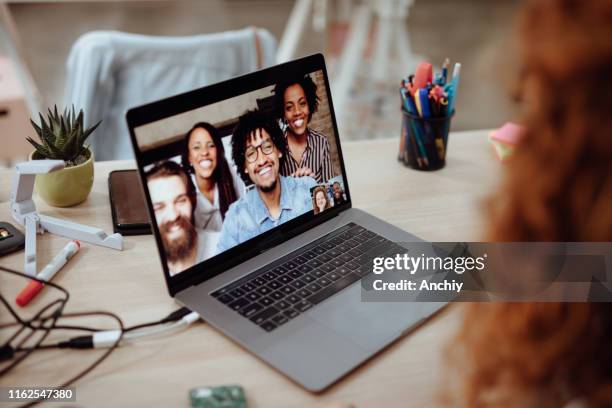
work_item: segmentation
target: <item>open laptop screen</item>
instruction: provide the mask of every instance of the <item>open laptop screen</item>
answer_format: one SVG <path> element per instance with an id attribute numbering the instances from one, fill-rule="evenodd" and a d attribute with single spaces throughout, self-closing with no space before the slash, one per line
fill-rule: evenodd
<path id="1" fill-rule="evenodd" d="M 157 238 L 166 271 L 170 279 L 194 268 L 247 242 L 254 242 L 265 233 L 306 214 L 311 217 L 330 212 L 348 201 L 348 190 L 343 175 L 343 169 L 324 70 L 280 76 L 276 83 L 134 127 L 132 134 L 138 148 L 137 155 L 146 192 L 155 218 Z"/>

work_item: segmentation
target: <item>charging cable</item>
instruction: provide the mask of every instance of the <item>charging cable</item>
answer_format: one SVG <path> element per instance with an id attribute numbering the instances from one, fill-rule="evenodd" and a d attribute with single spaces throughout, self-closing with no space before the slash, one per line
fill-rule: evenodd
<path id="1" fill-rule="evenodd" d="M 99 349 L 113 347 L 117 347 L 127 342 L 160 335 L 166 335 L 180 330 L 189 326 L 201 318 L 198 314 L 185 307 L 174 311 L 162 319 L 155 321 L 124 328 L 124 330 L 102 330 L 94 328 L 76 326 L 56 325 L 55 329 L 83 330 L 92 331 L 91 335 L 80 336 L 71 338 L 67 340 L 52 344 L 40 344 L 35 348 L 44 349 L 60 348 L 71 349 Z M 32 347 L 18 347 L 14 348 L 9 345 L 0 347 L 0 362 L 13 358 L 16 352 L 24 352 L 29 351 Z M 35 318 L 30 321 L 28 326 L 34 330 L 42 328 L 31 324 L 38 320 Z"/>
<path id="2" fill-rule="evenodd" d="M 97 332 L 91 335 L 74 337 L 68 340 L 57 343 L 57 348 L 90 349 L 96 349 L 107 348 L 115 344 L 121 335 L 121 331 L 117 330 L 106 330 Z M 120 344 L 139 339 L 168 334 L 187 327 L 200 319 L 199 315 L 195 312 L 190 312 L 179 319 L 163 326 L 144 330 L 130 331 L 123 334 Z"/>

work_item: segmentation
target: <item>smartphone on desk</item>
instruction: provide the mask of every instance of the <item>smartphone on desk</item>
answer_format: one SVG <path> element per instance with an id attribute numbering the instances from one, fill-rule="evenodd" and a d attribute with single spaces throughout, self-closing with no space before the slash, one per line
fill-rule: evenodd
<path id="1" fill-rule="evenodd" d="M 109 193 L 113 222 L 113 226 L 114 232 L 118 232 L 124 235 L 138 235 L 151 234 L 151 226 L 148 214 L 143 190 L 140 181 L 137 170 L 114 170 L 109 175 Z"/>

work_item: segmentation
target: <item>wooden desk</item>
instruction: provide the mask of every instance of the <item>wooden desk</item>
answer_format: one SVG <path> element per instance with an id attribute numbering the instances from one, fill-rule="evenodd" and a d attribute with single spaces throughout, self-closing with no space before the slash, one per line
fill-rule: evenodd
<path id="1" fill-rule="evenodd" d="M 416 332 L 400 340 L 324 393 L 315 395 L 305 391 L 205 324 L 200 323 L 176 335 L 144 341 L 118 349 L 96 369 L 76 384 L 77 402 L 80 406 L 188 406 L 187 390 L 195 386 L 234 383 L 243 384 L 252 407 L 325 407 L 334 402 L 351 402 L 360 407 L 393 406 L 400 402 L 410 406 L 432 406 L 441 387 L 440 376 L 444 369 L 442 350 L 454 333 L 460 316 L 459 308 L 451 307 Z M 427 173 L 406 168 L 395 160 L 397 140 L 343 143 L 349 182 L 355 205 L 431 241 L 478 240 L 481 230 L 480 201 L 495 181 L 499 168 L 484 131 L 455 133 L 450 135 L 448 166 L 439 171 Z M 126 249 L 121 252 L 85 244 L 80 252 L 57 277 L 56 281 L 72 291 L 67 310 L 110 310 L 120 315 L 128 325 L 160 318 L 175 308 L 176 304 L 167 294 L 153 236 L 126 237 Z M 100 351 L 68 351 L 39 351 L 15 371 L 0 379 L 0 386 L 53 385 L 79 371 L 96 357 Z M 78 207 L 67 209 L 50 208 L 37 199 L 38 209 L 44 213 L 112 230 L 107 190 L 107 175 L 110 170 L 134 167 L 132 162 L 96 162 L 96 177 L 93 190 L 87 201 Z M 38 262 L 43 266 L 68 242 L 65 238 L 46 235 L 38 237 Z M 12 175 L 10 171 L 0 171 L 0 220 L 10 220 L 8 197 Z M 11 300 L 25 283 L 0 272 L 0 291 Z M 23 270 L 23 252 L 0 258 L 0 264 Z M 33 309 L 53 299 L 54 291 L 46 289 L 26 310 Z M 6 322 L 9 315 L 2 309 L 0 320 Z"/>

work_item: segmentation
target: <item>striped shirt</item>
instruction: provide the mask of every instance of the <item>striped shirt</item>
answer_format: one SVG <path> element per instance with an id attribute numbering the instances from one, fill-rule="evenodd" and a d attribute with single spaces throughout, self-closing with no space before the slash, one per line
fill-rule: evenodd
<path id="1" fill-rule="evenodd" d="M 329 143 L 326 136 L 322 133 L 308 127 L 307 145 L 300 162 L 296 161 L 292 154 L 289 152 L 282 164 L 280 172 L 282 176 L 289 176 L 300 168 L 305 167 L 309 168 L 315 173 L 314 177 L 317 183 L 325 183 L 334 176 L 333 164 L 332 163 Z"/>

